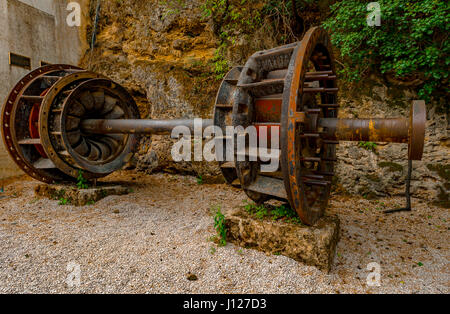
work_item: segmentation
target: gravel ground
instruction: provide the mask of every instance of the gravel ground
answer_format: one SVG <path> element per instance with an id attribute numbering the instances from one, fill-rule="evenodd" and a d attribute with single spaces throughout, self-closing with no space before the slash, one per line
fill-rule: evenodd
<path id="1" fill-rule="evenodd" d="M 243 192 L 223 184 L 198 185 L 195 178 L 164 174 L 148 175 L 120 172 L 108 177 L 107 182 L 133 182 L 127 185 L 134 191 L 127 196 L 109 196 L 93 205 L 83 207 L 59 206 L 57 201 L 35 198 L 33 189 L 37 182 L 23 177 L 7 185 L 4 193 L 0 194 L 0 292 L 5 293 L 412 293 L 449 293 L 449 211 L 414 199 L 412 213 L 383 214 L 380 209 L 397 207 L 403 204 L 403 198 L 392 198 L 375 201 L 339 196 L 332 196 L 329 212 L 338 213 L 341 220 L 342 234 L 332 272 L 327 274 L 283 256 L 268 255 L 251 249 L 242 249 L 231 244 L 219 248 L 208 239 L 214 234 L 213 221 L 210 211 L 211 206 L 220 205 L 224 211 L 240 205 L 246 198 Z M 372 261 L 381 265 L 381 281 L 379 287 L 369 286 L 365 282 L 369 272 L 366 268 Z M 80 286 L 72 286 L 67 279 L 74 270 L 73 265 L 78 265 L 80 270 Z"/>

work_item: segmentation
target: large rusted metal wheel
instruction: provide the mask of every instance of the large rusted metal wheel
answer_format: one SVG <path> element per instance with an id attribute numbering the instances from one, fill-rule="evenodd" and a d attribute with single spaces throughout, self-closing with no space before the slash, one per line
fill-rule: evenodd
<path id="1" fill-rule="evenodd" d="M 25 76 L 13 89 L 9 95 L 1 113 L 2 135 L 7 150 L 16 163 L 25 173 L 38 180 L 48 183 L 67 181 L 72 181 L 78 177 L 81 169 L 85 179 L 92 179 L 104 176 L 120 168 L 132 154 L 136 141 L 134 135 L 92 135 L 83 133 L 79 126 L 80 121 L 87 118 L 130 119 L 139 118 L 137 107 L 132 98 L 123 88 L 98 74 L 93 73 L 74 66 L 64 65 L 50 65 L 36 69 Z"/>
<path id="2" fill-rule="evenodd" d="M 272 198 L 277 199 L 288 200 L 290 204 L 297 212 L 304 223 L 313 224 L 321 217 L 328 203 L 332 176 L 336 157 L 335 146 L 338 142 L 323 139 L 318 122 L 320 118 L 337 117 L 337 88 L 334 63 L 328 36 L 322 29 L 315 27 L 308 31 L 301 42 L 255 53 L 242 69 L 233 98 L 233 125 L 247 127 L 251 125 L 255 126 L 259 137 L 263 136 L 260 131 L 262 126 L 278 128 L 280 136 L 279 167 L 276 172 L 261 172 L 261 165 L 268 159 L 260 154 L 253 156 L 252 148 L 247 142 L 247 148 L 242 152 L 236 151 L 236 157 L 240 154 L 245 154 L 246 161 L 235 161 L 235 166 L 241 185 L 251 199 L 259 203 Z"/>

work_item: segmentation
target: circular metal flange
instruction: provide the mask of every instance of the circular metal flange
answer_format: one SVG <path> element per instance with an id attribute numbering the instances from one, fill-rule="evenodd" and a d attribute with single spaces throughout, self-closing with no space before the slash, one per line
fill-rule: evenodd
<path id="1" fill-rule="evenodd" d="M 59 119 L 59 127 L 61 131 L 62 142 L 66 150 L 65 158 L 67 162 L 76 164 L 85 170 L 97 174 L 105 175 L 122 168 L 131 158 L 137 146 L 137 136 L 133 134 L 92 134 L 81 131 L 80 122 L 85 119 L 139 119 L 140 115 L 135 101 L 124 88 L 108 79 L 93 79 L 84 82 L 77 86 L 64 101 Z"/>
<path id="2" fill-rule="evenodd" d="M 41 139 L 34 134 L 29 124 L 35 120 L 31 115 L 36 115 L 42 103 L 43 99 L 42 95 L 46 93 L 46 90 L 62 78 L 67 75 L 76 71 L 82 71 L 82 69 L 76 66 L 56 64 L 44 66 L 32 71 L 22 78 L 14 87 L 8 96 L 2 110 L 1 114 L 2 136 L 6 149 L 20 169 L 35 179 L 48 183 L 70 180 L 67 176 L 53 165 L 42 153 L 42 144 Z"/>
<path id="3" fill-rule="evenodd" d="M 243 67 L 234 67 L 226 74 L 221 84 L 216 97 L 214 112 L 214 125 L 220 127 L 222 131 L 222 136 L 215 136 L 216 145 L 222 145 L 223 149 L 222 156 L 217 156 L 222 174 L 228 184 L 236 185 L 240 185 L 237 174 L 234 162 L 230 161 L 227 161 L 227 152 L 230 150 L 233 154 L 232 140 L 226 133 L 227 126 L 233 126 L 232 121 L 233 98 L 237 87 L 237 83 Z M 219 152 L 217 149 L 216 151 L 217 155 Z"/>
<path id="4" fill-rule="evenodd" d="M 80 168 L 77 164 L 66 161 L 64 157 L 67 154 L 61 138 L 62 134 L 58 121 L 61 116 L 63 107 L 64 100 L 70 95 L 71 91 L 84 81 L 102 77 L 101 75 L 88 71 L 83 71 L 70 74 L 61 79 L 49 89 L 43 100 L 40 111 L 39 118 L 39 132 L 41 136 L 41 142 L 46 154 L 51 160 L 54 163 L 55 167 L 71 178 L 76 179 L 79 175 Z M 102 175 L 85 171 L 83 173 L 84 178 L 89 180 L 102 177 Z"/>
<path id="5" fill-rule="evenodd" d="M 421 160 L 423 155 L 425 135 L 426 113 L 426 108 L 425 101 L 421 100 L 414 100 L 411 107 L 410 116 L 409 128 L 408 157 L 409 160 Z"/>
<path id="6" fill-rule="evenodd" d="M 336 159 L 335 142 L 322 140 L 320 136 L 320 132 L 317 128 L 317 119 L 306 119 L 307 123 L 303 123 L 301 112 L 305 113 L 317 111 L 316 117 L 337 117 L 337 89 L 334 64 L 330 42 L 327 33 L 318 27 L 314 27 L 309 30 L 294 51 L 286 78 L 283 96 L 283 103 L 281 123 L 281 147 L 282 151 L 281 162 L 285 186 L 290 204 L 295 209 L 303 223 L 313 225 L 323 214 L 328 202 L 331 189 L 331 180 Z M 334 76 L 334 79 L 319 80 L 321 86 L 312 86 L 305 83 L 308 77 L 319 77 L 322 73 L 327 73 Z M 308 108 L 305 97 L 308 93 L 314 95 L 320 92 L 320 104 L 316 107 Z M 311 61 L 316 72 L 308 75 L 308 65 Z"/>

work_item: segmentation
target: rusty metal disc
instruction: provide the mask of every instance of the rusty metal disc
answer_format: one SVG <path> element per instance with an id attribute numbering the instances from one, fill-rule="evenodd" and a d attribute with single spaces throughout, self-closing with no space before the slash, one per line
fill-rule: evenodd
<path id="1" fill-rule="evenodd" d="M 81 168 L 77 163 L 72 160 L 66 160 L 67 153 L 61 137 L 62 133 L 58 122 L 62 112 L 64 100 L 70 95 L 71 91 L 83 82 L 91 79 L 103 77 L 101 75 L 86 70 L 82 70 L 77 72 L 71 73 L 62 78 L 52 85 L 43 99 L 39 116 L 39 132 L 41 136 L 41 143 L 47 155 L 54 165 L 54 167 L 58 169 L 73 180 L 77 178 Z M 101 177 L 101 175 L 87 171 L 83 171 L 83 175 L 85 179 L 93 179 Z"/>
<path id="2" fill-rule="evenodd" d="M 410 114 L 409 133 L 408 158 L 411 160 L 421 160 L 423 155 L 425 134 L 426 114 L 426 108 L 425 101 L 421 100 L 415 100 L 412 104 Z"/>
<path id="3" fill-rule="evenodd" d="M 296 210 L 303 223 L 313 225 L 323 214 L 328 202 L 336 157 L 336 142 L 323 138 L 323 131 L 318 123 L 320 119 L 337 117 L 338 108 L 336 92 L 338 91 L 332 53 L 327 34 L 319 28 L 312 28 L 300 42 L 258 52 L 251 56 L 241 71 L 236 89 L 226 99 L 231 99 L 233 106 L 233 126 L 242 128 L 245 132 L 248 127 L 255 127 L 258 141 L 265 140 L 269 145 L 267 152 L 254 147 L 255 143 L 247 143 L 244 150 L 235 149 L 235 165 L 240 184 L 250 198 L 258 203 L 271 199 L 288 200 L 292 208 Z M 278 154 L 278 168 L 266 173 L 262 166 L 267 166 L 269 152 L 272 159 Z M 280 145 L 278 148 L 271 143 L 272 132 L 279 132 Z M 237 160 L 244 155 L 245 160 Z"/>
<path id="4" fill-rule="evenodd" d="M 242 70 L 237 83 L 237 89 L 232 97 L 233 109 L 233 125 L 236 129 L 235 141 L 239 142 L 239 137 L 246 139 L 246 130 L 255 132 L 260 140 L 260 133 L 264 128 L 266 139 L 268 134 L 267 129 L 280 129 L 282 97 L 285 83 L 285 76 L 294 50 L 298 43 L 294 43 L 272 49 L 257 52 L 249 58 Z M 261 154 L 257 143 L 250 143 L 246 140 L 244 149 L 235 147 L 235 165 L 240 184 L 248 196 L 258 204 L 272 198 L 283 200 L 287 199 L 282 176 L 280 169 L 279 158 L 280 148 L 271 148 L 271 144 L 267 143 L 269 147 L 267 151 L 276 156 L 274 160 L 276 167 L 275 171 L 269 172 L 263 171 L 263 167 L 267 162 L 267 155 Z"/>
<path id="5" fill-rule="evenodd" d="M 321 131 L 318 127 L 317 122 L 318 118 L 337 117 L 337 89 L 334 63 L 329 38 L 326 32 L 318 27 L 314 27 L 308 31 L 294 52 L 289 66 L 283 98 L 283 103 L 281 123 L 281 146 L 282 152 L 281 163 L 287 195 L 291 205 L 297 212 L 303 223 L 310 225 L 314 224 L 323 214 L 328 203 L 336 155 L 335 146 L 338 142 L 322 140 Z"/>
<path id="6" fill-rule="evenodd" d="M 8 96 L 2 110 L 1 116 L 2 136 L 6 149 L 19 168 L 32 177 L 43 182 L 50 183 L 70 180 L 70 178 L 54 166 L 52 162 L 41 153 L 42 143 L 41 138 L 37 137 L 31 130 L 29 123 L 35 120 L 30 116 L 32 113 L 36 116 L 36 111 L 41 109 L 43 98 L 43 92 L 65 76 L 81 69 L 75 66 L 58 64 L 44 66 L 32 71 L 22 78 L 14 87 Z"/>

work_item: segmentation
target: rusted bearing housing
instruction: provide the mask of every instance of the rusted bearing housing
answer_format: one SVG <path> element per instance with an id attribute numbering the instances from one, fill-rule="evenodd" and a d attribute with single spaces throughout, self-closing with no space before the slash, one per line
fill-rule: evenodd
<path id="1" fill-rule="evenodd" d="M 136 143 L 135 136 L 123 135 L 91 138 L 91 135 L 82 134 L 78 127 L 81 120 L 87 118 L 139 118 L 137 107 L 132 98 L 123 88 L 100 75 L 70 65 L 50 65 L 36 69 L 25 76 L 13 89 L 7 99 L 2 111 L 1 118 L 3 140 L 9 153 L 19 167 L 33 178 L 48 183 L 67 181 L 72 181 L 78 177 L 80 169 L 85 179 L 92 179 L 102 177 L 120 168 L 133 151 Z M 84 155 L 80 154 L 79 146 L 86 141 Z M 117 114 L 118 108 L 124 113 Z"/>

